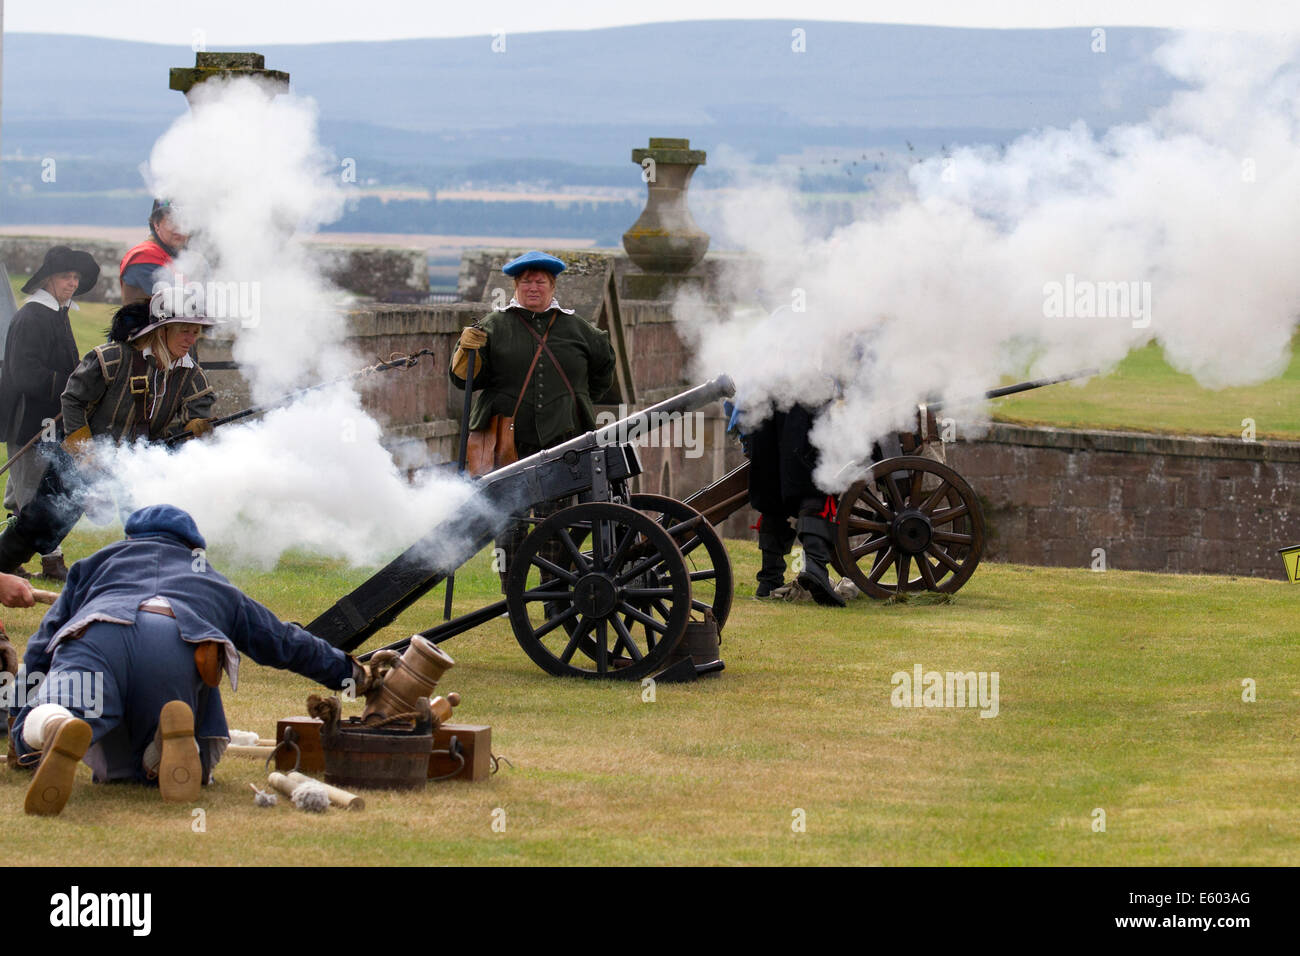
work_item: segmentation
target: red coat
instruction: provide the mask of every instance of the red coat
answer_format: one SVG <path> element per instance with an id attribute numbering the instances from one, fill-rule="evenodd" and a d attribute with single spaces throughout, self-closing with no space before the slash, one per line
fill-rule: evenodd
<path id="1" fill-rule="evenodd" d="M 173 257 L 151 236 L 130 249 L 120 263 L 120 276 L 123 287 L 123 304 L 149 297 L 152 291 L 152 276 L 157 268 L 170 265 Z M 142 285 L 139 281 L 129 283 L 126 274 L 128 269 L 134 267 L 145 267 L 147 279 L 142 276 L 132 276 L 146 283 Z M 127 287 L 138 290 L 136 294 L 128 294 Z"/>
<path id="2" fill-rule="evenodd" d="M 135 264 L 168 265 L 173 259 L 151 236 L 130 249 L 123 258 L 120 265 L 120 273 L 124 273 L 129 266 Z"/>

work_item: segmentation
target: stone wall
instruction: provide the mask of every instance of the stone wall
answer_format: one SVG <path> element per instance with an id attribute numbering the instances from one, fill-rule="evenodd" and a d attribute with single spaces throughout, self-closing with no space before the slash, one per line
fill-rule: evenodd
<path id="1" fill-rule="evenodd" d="M 1104 549 L 1106 568 L 1131 570 L 1235 574 L 1276 578 L 1285 577 L 1277 549 L 1300 542 L 1300 443 L 1198 438 L 996 425 L 981 440 L 948 445 L 948 461 L 973 487 L 983 503 L 989 531 L 986 559 L 1038 565 L 1092 567 L 1095 549 Z"/>
<path id="2" fill-rule="evenodd" d="M 308 248 L 321 265 L 322 271 L 339 287 L 362 297 L 382 300 L 392 295 L 427 293 L 429 287 L 427 254 L 423 250 L 375 246 L 355 246 L 312 243 Z M 16 236 L 0 238 L 0 256 L 11 275 L 29 275 L 35 272 L 43 261 L 46 250 L 55 245 L 64 245 L 89 252 L 101 268 L 100 278 L 94 289 L 83 298 L 89 301 L 117 303 L 121 301 L 119 270 L 121 260 L 134 243 L 72 238 Z M 147 230 L 141 229 L 140 239 L 147 237 Z"/>

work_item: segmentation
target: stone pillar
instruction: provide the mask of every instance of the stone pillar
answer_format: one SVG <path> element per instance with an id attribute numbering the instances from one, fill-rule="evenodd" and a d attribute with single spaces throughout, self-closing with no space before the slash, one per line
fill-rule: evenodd
<path id="1" fill-rule="evenodd" d="M 701 277 L 691 272 L 702 260 L 709 246 L 710 237 L 697 226 L 687 204 L 687 191 L 696 168 L 706 162 L 706 151 L 690 149 L 689 139 L 650 138 L 648 147 L 632 150 L 632 161 L 641 166 L 648 188 L 647 205 L 636 222 L 623 237 L 623 243 L 631 261 L 642 270 L 624 275 L 624 294 L 633 299 L 660 298 L 686 283 L 698 281 Z"/>
<path id="2" fill-rule="evenodd" d="M 188 99 L 191 91 L 195 86 L 211 78 L 245 76 L 262 78 L 270 81 L 276 93 L 288 93 L 290 76 L 287 72 L 265 69 L 264 55 L 248 52 L 197 52 L 195 67 L 175 67 L 170 69 L 169 88 L 184 93 Z"/>

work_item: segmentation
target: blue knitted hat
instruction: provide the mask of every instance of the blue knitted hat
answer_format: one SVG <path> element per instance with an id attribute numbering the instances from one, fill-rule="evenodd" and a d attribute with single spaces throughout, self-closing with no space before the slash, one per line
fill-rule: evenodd
<path id="1" fill-rule="evenodd" d="M 502 270 L 507 276 L 516 277 L 529 270 L 536 269 L 546 271 L 554 276 L 565 270 L 568 265 L 558 258 L 542 252 L 534 250 L 520 256 L 505 265 Z"/>
<path id="2" fill-rule="evenodd" d="M 127 518 L 124 528 L 127 538 L 164 534 L 174 537 L 194 548 L 206 548 L 206 541 L 198 530 L 193 518 L 186 512 L 175 506 L 167 504 L 159 504 L 138 509 Z"/>

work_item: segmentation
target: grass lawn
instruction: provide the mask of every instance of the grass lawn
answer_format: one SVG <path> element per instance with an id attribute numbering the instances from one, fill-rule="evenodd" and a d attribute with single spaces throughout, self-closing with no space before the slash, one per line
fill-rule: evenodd
<path id="1" fill-rule="evenodd" d="M 11 865 L 47 863 L 56 844 L 60 862 L 74 865 L 180 863 L 229 865 L 619 863 L 710 864 L 1300 864 L 1300 823 L 1294 805 L 1300 774 L 1293 747 L 1300 708 L 1300 653 L 1293 638 L 1295 591 L 1278 581 L 984 565 L 951 602 L 925 598 L 891 606 L 862 599 L 844 611 L 750 600 L 758 553 L 751 542 L 729 542 L 738 581 L 735 611 L 724 635 L 725 675 L 691 685 L 660 685 L 654 702 L 643 702 L 641 686 L 552 679 L 527 660 L 502 619 L 443 645 L 459 661 L 440 688 L 463 694 L 460 721 L 492 724 L 494 749 L 514 763 L 485 784 L 434 784 L 415 796 L 369 793 L 362 813 L 308 816 L 287 805 L 256 809 L 248 784 L 266 781 L 260 762 L 228 758 L 200 799 L 207 830 L 194 833 L 192 807 L 165 805 L 144 787 L 90 785 L 88 771 L 59 819 L 25 818 L 20 807 L 28 776 L 0 770 L 0 820 Z M 300 557 L 269 573 L 235 572 L 231 577 L 285 618 L 308 621 L 367 574 Z M 1001 709 L 989 720 L 973 709 L 895 709 L 890 676 L 917 664 L 931 671 L 998 671 Z M 238 694 L 224 693 L 231 726 L 272 736 L 276 718 L 302 713 L 310 682 L 245 662 Z M 496 598 L 486 553 L 457 577 L 458 611 Z M 414 606 L 382 639 L 393 640 L 441 618 L 441 590 Z M 40 620 L 38 611 L 5 611 L 7 628 L 20 644 Z M 65 545 L 72 559 L 116 535 L 79 530 Z M 1242 702 L 1244 678 L 1257 681 L 1257 702 Z M 496 809 L 505 811 L 505 833 L 491 829 Z M 1095 809 L 1105 810 L 1105 832 L 1093 832 Z M 806 832 L 792 830 L 796 810 L 805 811 Z"/>
<path id="2" fill-rule="evenodd" d="M 1131 352 L 1111 374 L 1080 387 L 1063 384 L 1009 396 L 994 403 L 994 418 L 999 421 L 1081 428 L 1187 434 L 1241 438 L 1246 418 L 1255 421 L 1256 437 L 1300 440 L 1300 351 L 1294 348 L 1291 362 L 1282 375 L 1259 385 L 1212 390 L 1199 386 L 1192 377 L 1175 371 L 1166 363 L 1162 349 L 1154 343 Z"/>

